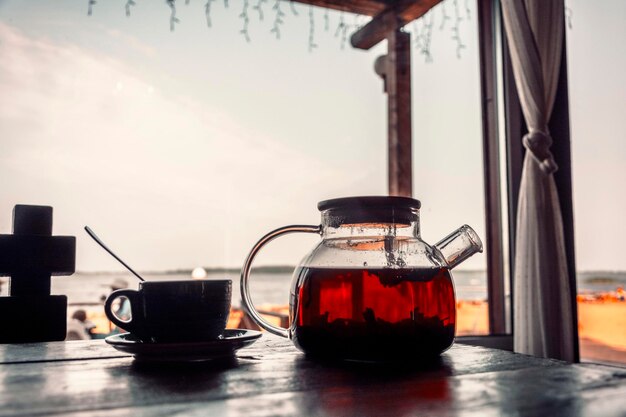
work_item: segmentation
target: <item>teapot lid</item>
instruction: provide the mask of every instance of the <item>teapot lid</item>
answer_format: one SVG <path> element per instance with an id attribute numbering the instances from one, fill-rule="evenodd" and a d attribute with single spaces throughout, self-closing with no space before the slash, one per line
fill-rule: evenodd
<path id="1" fill-rule="evenodd" d="M 330 218 L 327 219 L 330 226 L 335 227 L 345 224 L 370 223 L 397 223 L 408 224 L 418 219 L 417 211 L 421 206 L 420 201 L 412 198 L 396 196 L 360 196 L 358 197 L 348 197 L 325 200 L 318 203 L 318 209 L 322 212 L 326 212 Z"/>
<path id="2" fill-rule="evenodd" d="M 395 208 L 404 209 L 420 209 L 421 205 L 420 201 L 409 197 L 393 196 L 358 196 L 356 197 L 349 197 L 330 199 L 319 202 L 317 207 L 321 211 L 336 208 L 343 208 L 347 209 L 356 208 L 382 208 L 391 209 Z"/>

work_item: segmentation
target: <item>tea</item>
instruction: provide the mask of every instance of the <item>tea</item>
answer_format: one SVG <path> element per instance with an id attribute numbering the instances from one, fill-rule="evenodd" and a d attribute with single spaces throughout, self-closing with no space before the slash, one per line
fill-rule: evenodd
<path id="1" fill-rule="evenodd" d="M 456 317 L 454 290 L 449 270 L 444 268 L 394 269 L 383 268 L 353 269 L 310 268 L 304 267 L 297 271 L 291 295 L 291 333 L 294 343 L 308 354 L 341 358 L 367 360 L 419 359 L 438 355 L 453 343 Z"/>

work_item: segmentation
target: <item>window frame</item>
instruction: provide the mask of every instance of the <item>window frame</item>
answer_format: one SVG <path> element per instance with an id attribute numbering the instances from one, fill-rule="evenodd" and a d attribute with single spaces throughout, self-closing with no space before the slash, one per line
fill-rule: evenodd
<path id="1" fill-rule="evenodd" d="M 520 140 L 527 130 L 515 84 L 510 57 L 503 26 L 499 0 L 477 0 L 481 86 L 481 101 L 483 136 L 486 228 L 488 299 L 490 334 L 486 336 L 463 336 L 456 339 L 460 343 L 513 350 L 513 292 L 512 277 L 515 265 L 515 253 L 517 206 L 525 150 Z M 559 168 L 555 176 L 563 218 L 565 243 L 570 283 L 573 318 L 571 325 L 575 336 L 575 362 L 579 362 L 579 343 L 577 329 L 576 278 L 571 167 L 571 148 L 567 70 L 566 36 L 564 38 L 558 88 L 549 128 L 551 132 L 558 132 L 559 138 L 551 148 Z M 505 281 L 507 279 L 510 290 L 510 303 L 506 304 Z M 504 230 L 508 230 L 508 242 L 504 242 Z M 505 250 L 509 250 L 508 262 L 505 266 Z M 503 174 L 499 170 L 503 162 L 506 168 Z M 502 201 L 506 201 L 506 214 Z M 506 266 L 511 273 L 505 275 Z M 506 136 L 501 140 L 500 134 Z"/>

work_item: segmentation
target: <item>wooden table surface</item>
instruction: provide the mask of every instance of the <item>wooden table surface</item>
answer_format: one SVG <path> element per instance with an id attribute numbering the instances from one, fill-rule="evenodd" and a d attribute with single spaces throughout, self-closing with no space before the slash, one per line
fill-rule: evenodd
<path id="1" fill-rule="evenodd" d="M 626 369 L 592 364 L 568 364 L 559 361 L 540 359 L 498 350 L 456 344 L 435 363 L 428 366 L 371 366 L 321 363 L 307 358 L 284 339 L 266 333 L 255 344 L 238 352 L 236 358 L 207 364 L 149 365 L 134 361 L 132 357 L 119 353 L 103 341 L 82 341 L 0 346 L 0 416 L 16 415 L 111 416 L 272 416 L 276 415 L 315 416 L 502 416 L 626 416 Z"/>

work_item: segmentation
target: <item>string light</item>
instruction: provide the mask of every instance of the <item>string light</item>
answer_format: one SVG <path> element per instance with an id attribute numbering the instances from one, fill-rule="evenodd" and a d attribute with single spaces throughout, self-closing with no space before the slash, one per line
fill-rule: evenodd
<path id="1" fill-rule="evenodd" d="M 345 26 L 344 18 L 344 14 L 345 13 L 341 12 L 339 18 L 339 22 L 335 32 L 335 37 L 339 36 L 339 35 L 341 31 Z"/>
<path id="2" fill-rule="evenodd" d="M 298 16 L 299 14 L 295 6 L 294 1 L 295 0 L 289 0 L 290 8 L 291 11 L 294 16 Z"/>
<path id="3" fill-rule="evenodd" d="M 344 49 L 347 42 L 347 36 L 350 25 L 346 24 L 345 22 L 343 10 L 340 14 L 339 18 L 339 22 L 334 36 L 336 37 L 340 36 L 341 41 L 340 43 L 342 51 Z"/>
<path id="4" fill-rule="evenodd" d="M 131 6 L 135 6 L 136 4 L 136 2 L 132 0 L 127 0 L 126 4 L 125 5 L 125 12 L 127 17 L 130 17 L 131 13 Z"/>
<path id="5" fill-rule="evenodd" d="M 573 29 L 573 23 L 572 25 L 573 17 L 573 12 L 570 6 L 569 6 L 568 2 L 565 2 L 564 9 L 565 18 L 566 20 L 568 29 Z"/>
<path id="6" fill-rule="evenodd" d="M 413 41 L 414 43 L 414 47 L 418 50 L 422 48 L 422 37 L 420 31 L 420 27 L 419 22 L 422 20 L 417 19 L 412 22 L 412 31 L 415 35 Z"/>
<path id="7" fill-rule="evenodd" d="M 276 39 L 280 39 L 280 26 L 285 22 L 281 19 L 283 18 L 285 14 L 281 11 L 280 4 L 281 4 L 280 0 L 275 0 L 275 2 L 273 8 L 272 8 L 275 12 L 275 18 L 273 24 L 273 26 L 270 32 L 275 34 L 276 38 Z"/>
<path id="8" fill-rule="evenodd" d="M 88 10 L 87 15 L 90 16 L 92 15 L 93 9 L 93 5 L 97 4 L 96 3 L 96 0 L 88 0 Z"/>
<path id="9" fill-rule="evenodd" d="M 216 0 L 207 0 L 206 4 L 205 5 L 205 13 L 207 25 L 208 27 L 212 27 L 211 12 L 211 3 Z"/>
<path id="10" fill-rule="evenodd" d="M 452 38 L 456 43 L 456 52 L 457 58 L 461 58 L 461 53 L 462 49 L 466 48 L 462 41 L 460 34 L 460 22 L 464 19 L 460 15 L 459 9 L 458 0 L 453 0 L 454 9 L 455 13 L 455 17 L 454 24 L 452 28 Z"/>
<path id="11" fill-rule="evenodd" d="M 422 32 L 420 35 L 421 42 L 420 43 L 420 53 L 425 57 L 425 62 L 429 63 L 433 61 L 431 51 L 431 43 L 434 20 L 433 12 L 430 9 L 422 18 L 423 23 Z"/>
<path id="12" fill-rule="evenodd" d="M 176 16 L 176 10 L 175 1 L 177 0 L 166 0 L 166 2 L 170 8 L 171 9 L 170 20 L 170 31 L 174 32 L 175 28 L 175 24 L 180 22 L 180 21 Z"/>
<path id="13" fill-rule="evenodd" d="M 315 28 L 314 15 L 314 11 L 312 5 L 309 9 L 309 36 L 308 40 L 309 52 L 312 52 L 314 48 L 317 48 L 317 44 L 314 41 L 314 32 Z"/>
<path id="14" fill-rule="evenodd" d="M 259 21 L 263 21 L 264 19 L 264 13 L 262 7 L 263 3 L 264 3 L 268 0 L 258 0 L 257 4 L 254 6 L 253 7 L 254 10 L 257 10 L 259 17 Z"/>
<path id="15" fill-rule="evenodd" d="M 325 8 L 324 18 L 325 26 L 325 31 L 327 32 L 329 29 L 329 9 L 327 8 Z"/>
<path id="16" fill-rule="evenodd" d="M 248 31 L 249 19 L 248 12 L 249 2 L 248 0 L 244 0 L 243 3 L 243 7 L 242 11 L 239 16 L 239 18 L 243 19 L 243 28 L 239 32 L 243 35 L 247 42 L 250 42 L 250 39 Z"/>
<path id="17" fill-rule="evenodd" d="M 442 2 L 440 7 L 442 11 L 442 21 L 439 28 L 440 31 L 444 29 L 447 21 L 450 20 L 450 16 L 447 13 L 446 7 L 446 3 L 444 2 Z"/>
<path id="18" fill-rule="evenodd" d="M 363 24 L 364 20 L 364 16 L 359 14 L 354 14 L 353 27 L 354 25 L 355 30 L 358 30 L 364 26 Z"/>
<path id="19" fill-rule="evenodd" d="M 444 30 L 449 19 L 453 22 L 450 29 L 452 33 L 451 39 L 455 42 L 457 58 L 461 58 L 463 49 L 467 48 L 461 37 L 461 22 L 471 20 L 471 10 L 469 6 L 469 0 L 463 0 L 462 6 L 459 0 L 448 0 L 441 3 L 441 22 L 438 30 Z M 435 18 L 433 9 L 430 9 L 426 14 L 412 23 L 415 47 L 424 57 L 426 62 L 432 62 L 431 41 Z M 255 4 L 250 6 L 250 0 L 243 0 L 242 10 L 239 16 L 243 23 L 239 32 L 247 42 L 251 41 L 249 30 L 250 17 L 249 12 L 250 7 L 258 13 L 258 20 L 263 22 L 265 15 L 263 6 L 269 0 L 256 0 Z M 341 49 L 345 49 L 349 34 L 363 27 L 364 16 L 355 14 L 353 24 L 346 24 L 344 12 L 340 11 L 334 37 L 340 39 Z M 282 1 L 289 1 L 290 12 L 295 16 L 300 16 L 295 6 L 295 0 L 274 0 L 272 8 L 274 12 L 274 18 L 270 32 L 274 34 L 277 40 L 281 38 L 281 27 L 284 23 L 285 14 L 281 8 Z M 313 6 L 309 6 L 308 15 L 309 21 L 308 48 L 310 52 L 319 46 L 315 41 L 315 14 Z M 177 17 L 176 0 L 165 0 L 171 11 L 169 20 L 170 24 L 170 31 L 174 32 L 176 24 L 181 22 Z M 207 0 L 204 5 L 207 27 L 212 27 L 211 13 L 213 0 Z M 564 12 L 567 28 L 572 29 L 572 10 L 566 2 Z M 328 32 L 330 28 L 330 15 L 328 7 L 323 9 L 324 30 Z M 127 0 L 124 4 L 126 16 L 130 17 L 132 7 L 136 6 L 136 0 Z M 87 0 L 88 7 L 87 14 L 91 17 L 97 0 Z M 454 12 L 452 17 L 446 5 L 452 1 Z M 223 0 L 224 7 L 229 8 L 229 0 Z M 190 0 L 185 0 L 186 5 L 190 4 Z"/>

